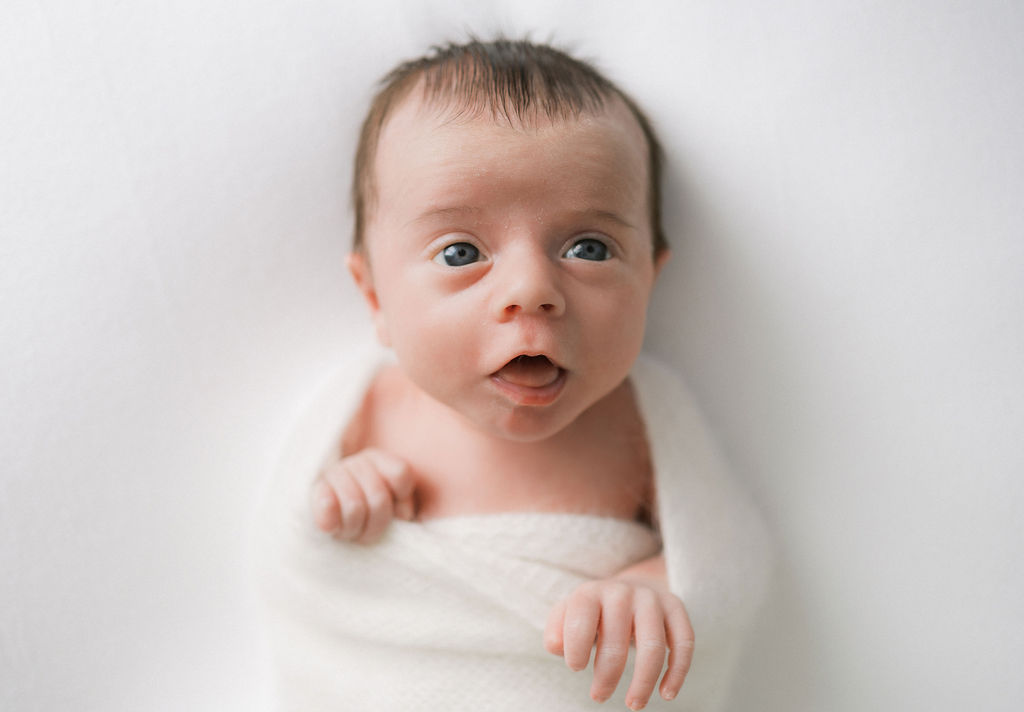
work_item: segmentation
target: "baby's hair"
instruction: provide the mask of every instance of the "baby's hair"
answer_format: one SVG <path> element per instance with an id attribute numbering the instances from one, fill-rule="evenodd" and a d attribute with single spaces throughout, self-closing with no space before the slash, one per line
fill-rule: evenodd
<path id="1" fill-rule="evenodd" d="M 574 119 L 585 113 L 597 113 L 606 108 L 608 100 L 617 97 L 624 102 L 642 129 L 648 150 L 650 223 L 655 257 L 664 251 L 667 245 L 660 219 L 662 150 L 651 123 L 633 100 L 590 65 L 548 45 L 522 40 L 499 39 L 486 42 L 472 38 L 468 43 L 436 46 L 425 56 L 402 63 L 383 78 L 362 126 L 356 154 L 352 190 L 355 216 L 353 250 L 362 252 L 368 214 L 375 199 L 373 167 L 381 130 L 389 115 L 421 80 L 426 101 L 449 105 L 457 115 L 480 115 L 488 111 L 514 125 L 540 116 L 553 121 Z"/>

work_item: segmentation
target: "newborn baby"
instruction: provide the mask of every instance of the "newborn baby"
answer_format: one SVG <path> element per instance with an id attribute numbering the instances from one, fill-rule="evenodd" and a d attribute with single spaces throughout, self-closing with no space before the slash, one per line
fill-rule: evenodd
<path id="1" fill-rule="evenodd" d="M 666 701 L 679 695 L 694 654 L 694 633 L 679 589 L 670 587 L 658 532 L 657 484 L 645 419 L 631 374 L 641 351 L 647 307 L 654 282 L 669 253 L 659 223 L 660 150 L 648 121 L 628 97 L 589 66 L 547 46 L 505 41 L 439 47 L 426 57 L 401 65 L 386 78 L 363 126 L 355 170 L 356 240 L 347 264 L 371 313 L 379 340 L 394 356 L 349 379 L 352 402 L 312 491 L 310 516 L 324 539 L 311 548 L 332 547 L 339 568 L 376 570 L 382 559 L 395 563 L 447 522 L 479 522 L 498 516 L 506 533 L 525 521 L 515 515 L 544 516 L 566 528 L 600 526 L 581 543 L 599 549 L 630 548 L 629 555 L 565 581 L 545 583 L 536 596 L 549 607 L 535 646 L 563 659 L 569 669 L 543 668 L 529 684 L 555 686 L 593 663 L 589 697 L 601 703 L 613 695 L 622 679 L 629 679 L 623 700 L 630 709 L 642 709 L 656 692 Z M 383 709 L 387 699 L 353 681 L 322 709 Z M 401 583 L 339 613 L 339 620 L 358 618 L 374 606 L 397 612 L 405 593 L 387 603 L 388 590 L 419 586 L 428 596 L 436 585 Z M 357 639 L 378 647 L 380 625 L 358 632 L 342 621 L 336 638 L 316 642 L 324 651 Z M 476 640 L 492 619 L 484 614 L 469 633 L 484 652 L 463 665 L 489 667 L 482 660 L 503 654 L 502 643 Z M 506 552 L 517 561 L 544 565 L 524 577 L 543 581 L 553 568 L 573 568 L 573 561 L 554 562 L 520 550 Z M 339 597 L 349 597 L 374 577 L 370 574 L 338 585 Z M 461 575 L 470 588 L 490 585 L 483 570 Z M 464 682 L 453 683 L 449 709 L 465 701 Z M 513 599 L 507 606 L 536 624 L 535 611 Z M 438 548 L 440 558 L 463 549 L 454 539 Z M 508 709 L 567 709 L 564 702 L 524 708 L 519 701 Z M 379 682 L 394 693 L 406 676 Z M 315 605 L 332 605 L 325 587 Z M 451 643 L 455 656 L 471 650 Z M 506 586 L 497 596 L 515 599 Z M 378 672 L 363 659 L 369 678 Z"/>

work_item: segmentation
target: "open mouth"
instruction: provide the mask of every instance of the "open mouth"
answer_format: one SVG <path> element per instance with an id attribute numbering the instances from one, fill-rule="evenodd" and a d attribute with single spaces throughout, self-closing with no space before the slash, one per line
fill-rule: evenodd
<path id="1" fill-rule="evenodd" d="M 491 376 L 492 380 L 506 393 L 523 405 L 544 405 L 555 400 L 559 394 L 565 382 L 566 370 L 562 368 L 543 355 L 528 355 L 524 354 L 514 358 Z"/>

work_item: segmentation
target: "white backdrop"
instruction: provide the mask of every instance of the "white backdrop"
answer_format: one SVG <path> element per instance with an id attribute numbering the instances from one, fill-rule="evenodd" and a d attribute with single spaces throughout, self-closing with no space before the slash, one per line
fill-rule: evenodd
<path id="1" fill-rule="evenodd" d="M 0 11 L 0 640 L 0 708 L 7 710 L 264 710 L 267 660 L 245 577 L 244 542 L 250 511 L 290 419 L 347 341 L 368 328 L 342 267 L 350 222 L 346 195 L 354 135 L 375 79 L 393 64 L 443 39 L 498 30 L 555 40 L 593 58 L 648 108 L 669 152 L 666 220 L 676 250 L 656 294 L 648 347 L 688 374 L 739 476 L 749 483 L 779 541 L 781 570 L 743 671 L 735 710 L 1019 710 L 1024 703 L 1024 535 L 1024 375 L 1024 50 L 1024 5 L 992 1 L 573 2 L 297 3 L 268 0 L 149 2 L 6 1 Z"/>

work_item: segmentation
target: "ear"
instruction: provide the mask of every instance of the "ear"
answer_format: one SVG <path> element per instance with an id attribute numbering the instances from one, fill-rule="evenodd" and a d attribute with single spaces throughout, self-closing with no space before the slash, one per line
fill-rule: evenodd
<path id="1" fill-rule="evenodd" d="M 670 249 L 666 247 L 659 252 L 655 257 L 654 272 L 655 281 L 662 270 L 662 269 L 671 257 L 671 253 Z"/>
<path id="2" fill-rule="evenodd" d="M 366 302 L 376 329 L 378 339 L 383 346 L 390 347 L 390 340 L 386 326 L 386 321 L 382 312 L 373 280 L 369 262 L 365 254 L 361 252 L 351 252 L 346 259 L 346 264 L 358 289 Z"/>

